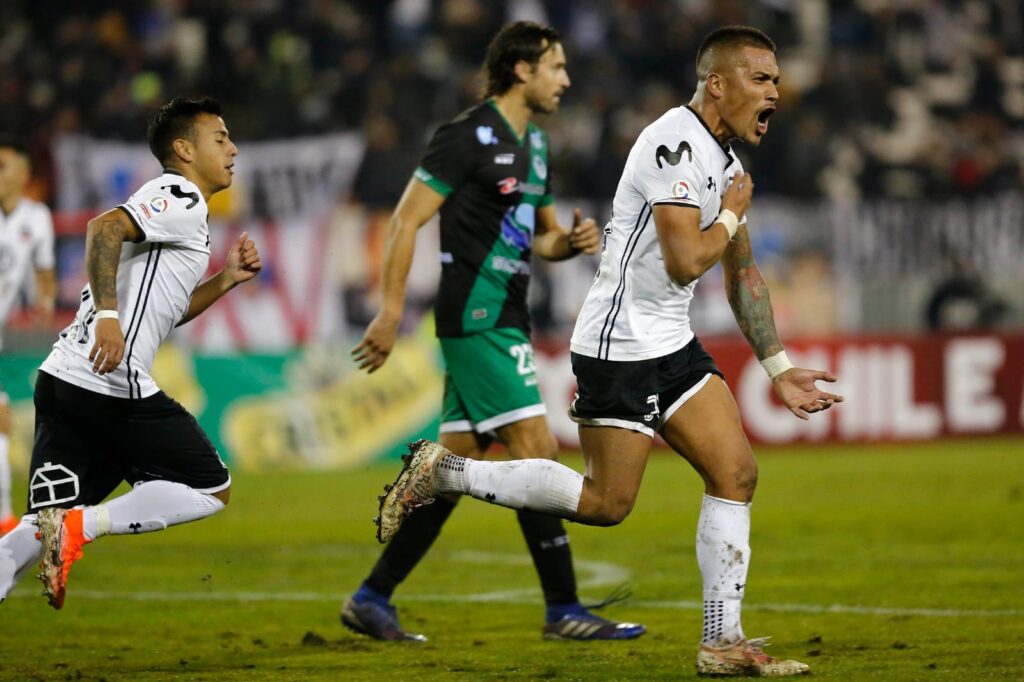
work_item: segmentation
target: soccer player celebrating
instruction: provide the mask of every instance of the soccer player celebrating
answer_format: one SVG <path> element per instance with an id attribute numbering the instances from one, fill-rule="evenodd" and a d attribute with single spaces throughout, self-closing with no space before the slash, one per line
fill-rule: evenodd
<path id="1" fill-rule="evenodd" d="M 159 345 L 175 327 L 192 320 L 232 288 L 257 276 L 262 266 L 256 247 L 244 232 L 230 249 L 223 270 L 200 285 L 210 257 L 207 201 L 215 193 L 230 186 L 237 151 L 214 100 L 176 98 L 158 110 L 147 131 L 150 149 L 164 167 L 162 175 L 146 183 L 123 204 L 89 221 L 85 257 L 89 283 L 82 289 L 81 306 L 72 324 L 63 331 L 39 371 L 35 390 L 36 426 L 29 481 L 28 512 L 14 530 L 0 540 L 0 600 L 7 596 L 18 576 L 42 554 L 41 577 L 51 607 L 62 607 L 69 569 L 82 555 L 82 546 L 104 535 L 137 534 L 204 518 L 224 508 L 229 498 L 231 478 L 217 452 L 188 411 L 160 390 L 149 373 Z M 131 492 L 101 503 L 124 479 L 133 485 Z"/>
<path id="2" fill-rule="evenodd" d="M 52 316 L 55 299 L 54 256 L 54 239 L 51 213 L 45 205 L 23 196 L 30 174 L 29 156 L 25 147 L 16 139 L 4 137 L 0 139 L 0 349 L 2 349 L 2 326 L 14 307 L 17 296 L 31 269 L 35 271 L 35 292 L 34 307 L 37 320 L 42 323 L 48 322 Z M 19 523 L 13 512 L 11 500 L 11 478 L 8 454 L 11 422 L 8 397 L 0 384 L 0 536 L 10 532 Z"/>
<path id="3" fill-rule="evenodd" d="M 796 416 L 805 419 L 843 399 L 817 389 L 816 380 L 835 381 L 830 373 L 792 367 L 777 334 L 766 284 L 753 258 L 745 218 L 754 185 L 727 143 L 736 138 L 757 147 L 778 102 L 778 72 L 772 40 L 756 28 L 735 26 L 716 29 L 704 39 L 697 56 L 698 87 L 689 104 L 670 110 L 642 131 L 629 156 L 615 196 L 599 272 L 579 316 L 570 347 L 579 389 L 569 413 L 579 424 L 586 476 L 549 460 L 527 459 L 510 462 L 480 462 L 458 456 L 429 441 L 420 441 L 382 504 L 379 534 L 387 538 L 411 510 L 437 496 L 454 492 L 518 509 L 533 509 L 592 525 L 613 525 L 622 521 L 633 507 L 655 432 L 699 472 L 706 485 L 697 530 L 696 550 L 704 586 L 704 631 L 697 655 L 697 672 L 712 675 L 786 676 L 808 672 L 806 664 L 772 658 L 762 651 L 763 640 L 747 639 L 741 626 L 740 609 L 749 563 L 750 506 L 757 480 L 757 466 L 731 394 L 714 363 L 689 328 L 688 307 L 698 277 L 717 262 L 722 262 L 728 296 L 740 328 L 770 377 L 776 394 Z"/>
<path id="4" fill-rule="evenodd" d="M 564 260 L 582 252 L 598 253 L 600 233 L 593 219 L 582 220 L 577 209 L 571 230 L 559 225 L 552 198 L 547 135 L 530 121 L 534 114 L 556 112 L 562 94 L 570 85 L 564 52 L 557 31 L 529 21 L 506 25 L 492 40 L 486 55 L 487 86 L 484 101 L 438 129 L 393 214 L 383 262 L 381 309 L 352 353 L 360 366 L 372 372 L 383 366 L 395 342 L 417 230 L 440 210 L 442 275 L 436 307 L 437 332 L 446 366 L 440 442 L 449 450 L 471 460 L 482 459 L 495 437 L 507 445 L 511 457 L 556 457 L 557 446 L 548 426 L 534 368 L 526 297 L 532 252 L 548 260 Z M 595 615 L 579 604 L 568 539 L 561 519 L 526 508 L 518 512 L 518 520 L 537 569 L 547 605 L 543 636 L 554 639 L 632 639 L 645 632 L 642 625 L 612 622 Z M 456 504 L 457 496 L 439 496 L 435 503 L 415 513 L 385 549 L 370 575 L 342 608 L 341 619 L 347 627 L 378 639 L 426 641 L 424 636 L 403 631 L 389 597 L 429 549 Z"/>

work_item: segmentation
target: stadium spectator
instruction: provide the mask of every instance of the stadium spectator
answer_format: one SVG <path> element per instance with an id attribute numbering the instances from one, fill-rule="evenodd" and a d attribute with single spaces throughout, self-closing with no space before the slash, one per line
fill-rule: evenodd
<path id="1" fill-rule="evenodd" d="M 531 253 L 553 262 L 600 250 L 601 234 L 592 218 L 583 222 L 578 208 L 571 230 L 558 224 L 551 188 L 547 135 L 531 121 L 535 114 L 555 112 L 570 83 L 559 35 L 553 29 L 530 22 L 514 22 L 498 31 L 486 52 L 487 85 L 483 100 L 436 132 L 392 216 L 383 258 L 381 307 L 352 353 L 361 368 L 373 372 L 382 367 L 391 352 L 403 314 L 406 284 L 418 230 L 440 211 L 442 276 L 434 315 L 446 371 L 439 442 L 464 458 L 483 459 L 495 439 L 505 443 L 511 456 L 557 458 L 557 445 L 549 427 L 534 365 L 526 294 L 531 272 Z M 520 510 L 517 516 L 542 584 L 546 605 L 545 638 L 589 640 L 632 639 L 645 633 L 642 625 L 615 622 L 596 616 L 579 603 L 569 541 L 561 519 L 532 510 Z M 418 511 L 390 542 L 367 579 L 342 606 L 341 620 L 349 628 L 378 639 L 424 641 L 426 637 L 404 631 L 390 602 L 393 593 L 431 547 L 459 498 L 441 497 Z"/>
<path id="2" fill-rule="evenodd" d="M 0 539 L 0 600 L 6 598 L 19 576 L 40 557 L 44 595 L 56 610 L 63 606 L 69 569 L 82 555 L 83 546 L 102 536 L 158 531 L 174 525 L 202 519 L 224 508 L 229 498 L 231 479 L 216 450 L 188 411 L 160 390 L 149 373 L 159 345 L 175 327 L 192 320 L 238 284 L 254 279 L 262 267 L 255 245 L 244 232 L 229 251 L 223 269 L 200 285 L 210 260 L 207 200 L 231 185 L 236 148 L 230 138 L 215 101 L 176 98 L 158 110 L 149 129 L 149 147 L 165 169 L 162 175 L 146 183 L 124 203 L 90 221 L 86 252 L 89 282 L 82 290 L 80 308 L 72 324 L 63 331 L 38 372 L 35 391 L 36 425 L 29 479 L 28 510 L 17 526 Z M 130 492 L 103 502 L 125 479 L 134 486 Z"/>
<path id="3" fill-rule="evenodd" d="M 30 175 L 29 153 L 21 142 L 12 138 L 0 138 L 0 351 L 3 345 L 3 326 L 13 309 L 30 271 L 35 274 L 34 309 L 37 321 L 44 324 L 48 323 L 54 312 L 56 285 L 54 273 L 54 236 L 51 213 L 45 205 L 27 198 L 24 194 Z M 10 532 L 17 524 L 11 502 L 11 473 L 9 457 L 11 418 L 8 397 L 0 383 L 0 536 Z"/>

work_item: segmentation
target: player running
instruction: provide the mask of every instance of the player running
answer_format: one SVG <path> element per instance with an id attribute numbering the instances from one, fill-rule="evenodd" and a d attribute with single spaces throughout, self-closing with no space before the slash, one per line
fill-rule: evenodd
<path id="1" fill-rule="evenodd" d="M 190 413 L 160 390 L 148 373 L 159 345 L 175 327 L 192 320 L 235 286 L 255 278 L 263 266 L 255 245 L 244 232 L 229 251 L 224 269 L 200 285 L 210 258 L 208 198 L 231 185 L 236 149 L 214 100 L 176 98 L 158 110 L 148 129 L 149 148 L 165 168 L 162 174 L 142 187 L 125 202 L 88 223 L 85 258 L 89 282 L 82 290 L 81 305 L 73 323 L 63 331 L 39 371 L 35 390 L 36 426 L 29 481 L 28 512 L 14 530 L 0 540 L 0 600 L 5 598 L 22 572 L 40 557 L 45 596 L 56 610 L 63 605 L 69 568 L 81 557 L 83 546 L 104 535 L 137 534 L 204 518 L 224 508 L 229 499 L 231 477 L 215 449 Z M 134 486 L 130 492 L 100 504 L 124 479 Z"/>
<path id="2" fill-rule="evenodd" d="M 352 353 L 361 367 L 373 372 L 384 364 L 393 346 L 402 313 L 405 285 L 412 258 L 417 230 L 440 210 L 442 275 L 436 307 L 437 332 L 446 367 L 440 442 L 449 450 L 471 460 L 482 459 L 495 438 L 506 444 L 511 457 L 557 457 L 557 446 L 548 426 L 533 363 L 526 295 L 533 253 L 553 262 L 600 250 L 600 234 L 593 219 L 581 220 L 578 209 L 571 230 L 558 224 L 551 188 L 547 135 L 531 121 L 534 114 L 556 112 L 562 94 L 570 85 L 564 52 L 557 31 L 529 22 L 509 23 L 494 38 L 484 59 L 488 82 L 484 101 L 438 129 L 393 214 L 383 265 L 381 309 Z M 426 641 L 424 636 L 403 631 L 389 598 L 430 548 L 456 504 L 458 496 L 439 496 L 435 503 L 415 513 L 391 542 L 357 592 L 342 605 L 341 620 L 347 627 L 378 639 Z M 645 633 L 642 625 L 614 622 L 596 616 L 579 603 L 568 538 L 560 518 L 525 509 L 518 512 L 518 520 L 540 578 L 546 604 L 546 639 L 632 639 Z"/>
<path id="3" fill-rule="evenodd" d="M 30 270 L 34 270 L 35 280 L 34 313 L 39 324 L 48 324 L 53 314 L 56 288 L 54 272 L 54 235 L 51 215 L 47 206 L 24 196 L 24 191 L 30 177 L 30 164 L 27 149 L 17 140 L 5 137 L 0 139 L 0 351 L 3 344 L 3 325 L 13 309 L 20 291 Z M 0 536 L 10 532 L 19 522 L 13 511 L 11 496 L 11 474 L 9 458 L 9 442 L 11 430 L 11 420 L 8 397 L 0 384 Z"/>
<path id="4" fill-rule="evenodd" d="M 579 389 L 569 413 L 579 424 L 586 476 L 555 462 L 535 458 L 510 462 L 479 462 L 453 454 L 437 444 L 420 441 L 382 504 L 379 534 L 386 539 L 398 528 L 407 512 L 437 496 L 454 492 L 517 509 L 532 509 L 592 525 L 615 525 L 632 510 L 655 432 L 703 476 L 705 487 L 695 543 L 704 587 L 704 629 L 697 655 L 697 672 L 712 675 L 786 676 L 809 672 L 804 663 L 776 659 L 762 652 L 763 640 L 747 639 L 739 621 L 749 562 L 750 505 L 757 481 L 757 464 L 742 428 L 737 406 L 717 367 L 689 328 L 688 308 L 698 277 L 717 262 L 722 262 L 728 296 L 740 328 L 770 377 L 776 394 L 798 418 L 827 409 L 843 398 L 817 389 L 816 380 L 835 381 L 830 373 L 792 367 L 776 332 L 767 287 L 753 258 L 745 218 L 754 185 L 727 143 L 734 138 L 757 147 L 777 104 L 779 74 L 772 40 L 758 29 L 733 25 L 713 31 L 704 39 L 697 56 L 698 88 L 688 105 L 671 109 L 642 132 L 629 155 L 616 194 L 599 271 L 578 319 L 570 347 Z"/>

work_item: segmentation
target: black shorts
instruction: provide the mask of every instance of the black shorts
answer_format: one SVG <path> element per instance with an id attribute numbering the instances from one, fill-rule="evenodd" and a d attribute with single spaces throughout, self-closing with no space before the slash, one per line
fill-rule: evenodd
<path id="1" fill-rule="evenodd" d="M 230 485 L 229 473 L 213 445 L 193 417 L 178 403 L 162 392 L 143 399 L 126 399 L 107 396 L 81 388 L 40 371 L 37 376 L 34 398 L 36 412 L 27 509 L 31 513 L 52 506 L 69 507 L 99 504 L 124 481 L 134 484 L 152 480 L 163 480 L 185 484 L 200 491 L 210 493 L 225 489 Z"/>
<path id="2" fill-rule="evenodd" d="M 572 368 L 577 379 L 578 389 L 569 411 L 570 419 L 583 425 L 620 427 L 641 432 L 653 437 L 662 424 L 705 384 L 712 374 L 722 376 L 721 372 L 695 336 L 686 346 L 666 356 L 638 361 L 612 361 L 571 353 Z"/>

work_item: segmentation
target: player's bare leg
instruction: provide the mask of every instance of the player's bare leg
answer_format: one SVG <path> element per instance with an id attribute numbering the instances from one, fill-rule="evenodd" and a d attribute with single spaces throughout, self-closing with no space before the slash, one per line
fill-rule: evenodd
<path id="1" fill-rule="evenodd" d="M 588 525 L 609 526 L 620 524 L 632 510 L 639 491 L 652 443 L 650 436 L 631 430 L 607 426 L 580 426 L 579 431 L 580 440 L 585 459 L 585 472 L 584 485 L 576 513 L 570 519 Z"/>
<path id="2" fill-rule="evenodd" d="M 746 639 L 741 626 L 740 608 L 745 588 L 750 557 L 749 539 L 750 507 L 757 481 L 757 465 L 741 424 L 738 408 L 725 382 L 713 375 L 706 385 L 669 417 L 660 432 L 670 446 L 696 469 L 705 482 L 705 494 L 698 524 L 696 546 L 704 587 L 704 629 L 697 659 L 698 674 L 717 675 L 786 676 L 808 673 L 808 667 L 801 662 L 775 659 L 761 651 L 766 639 Z"/>

